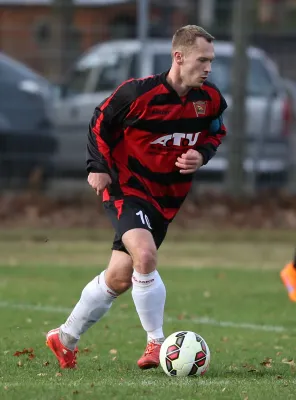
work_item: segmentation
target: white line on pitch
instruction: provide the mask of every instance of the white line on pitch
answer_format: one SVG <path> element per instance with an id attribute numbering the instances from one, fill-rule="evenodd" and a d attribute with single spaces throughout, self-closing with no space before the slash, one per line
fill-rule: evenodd
<path id="1" fill-rule="evenodd" d="M 243 322 L 225 321 L 218 320 L 207 317 L 196 317 L 188 319 L 181 319 L 170 317 L 166 317 L 165 322 L 179 323 L 183 323 L 183 325 L 190 323 L 204 325 L 208 325 L 220 327 L 228 327 L 242 329 L 246 329 L 254 331 L 276 332 L 295 331 L 294 329 L 287 328 L 283 326 L 268 325 L 262 324 L 256 324 Z M 55 306 L 43 305 L 35 305 L 22 303 L 18 304 L 0 301 L 0 308 L 7 309 L 14 309 L 45 312 L 54 313 L 69 314 L 72 310 L 71 308 Z M 121 317 L 124 317 L 124 314 L 121 314 Z"/>
<path id="2" fill-rule="evenodd" d="M 0 304 L 0 308 L 26 310 L 33 311 L 37 311 L 55 313 L 61 313 L 66 314 L 71 312 L 73 310 L 70 308 L 55 306 L 38 305 L 26 304 L 23 303 L 19 304 L 11 303 L 3 301 L 1 301 Z"/>
<path id="3" fill-rule="evenodd" d="M 195 317 L 191 319 L 187 319 L 180 320 L 176 318 L 166 317 L 166 322 L 189 322 L 197 324 L 210 325 L 215 326 L 236 328 L 247 329 L 255 331 L 278 332 L 282 332 L 291 330 L 282 326 L 276 326 L 270 325 L 246 323 L 242 322 L 242 323 L 230 321 L 222 321 L 213 319 L 206 317 Z"/>

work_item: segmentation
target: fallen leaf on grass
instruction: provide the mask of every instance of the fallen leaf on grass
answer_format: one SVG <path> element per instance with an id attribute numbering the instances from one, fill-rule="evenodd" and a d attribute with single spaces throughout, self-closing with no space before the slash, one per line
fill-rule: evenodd
<path id="1" fill-rule="evenodd" d="M 256 368 L 254 366 L 246 363 L 241 366 L 244 368 Z"/>
<path id="2" fill-rule="evenodd" d="M 33 348 L 26 349 L 28 348 L 25 348 L 21 351 L 17 351 L 12 355 L 15 356 L 19 357 L 20 355 L 27 354 L 31 354 L 35 351 L 34 350 Z"/>
<path id="3" fill-rule="evenodd" d="M 113 361 L 115 361 L 117 357 L 113 357 L 112 360 Z"/>
<path id="4" fill-rule="evenodd" d="M 17 365 L 18 367 L 22 367 L 23 365 L 24 364 L 20 361 L 18 361 Z"/>
<path id="5" fill-rule="evenodd" d="M 29 360 L 31 360 L 35 358 L 35 355 L 32 353 L 30 353 L 28 357 Z"/>
<path id="6" fill-rule="evenodd" d="M 294 371 L 295 371 L 296 367 L 296 365 L 293 359 L 287 360 L 289 359 L 284 358 L 282 361 L 282 363 L 290 365 L 291 370 Z"/>
<path id="7" fill-rule="evenodd" d="M 286 358 L 282 359 L 282 363 L 287 364 L 294 368 L 295 368 L 295 363 L 293 359 L 287 360 L 289 359 Z"/>
<path id="8" fill-rule="evenodd" d="M 265 360 L 260 363 L 260 365 L 265 366 L 267 368 L 271 368 L 272 366 L 272 359 L 270 358 L 266 358 Z"/>
<path id="9" fill-rule="evenodd" d="M 248 364 L 243 364 L 242 367 L 247 369 L 248 371 L 246 372 L 258 372 L 258 371 L 255 367 L 255 366 Z"/>
<path id="10" fill-rule="evenodd" d="M 89 348 L 85 348 L 81 351 L 84 353 L 87 353 L 91 351 Z"/>
<path id="11" fill-rule="evenodd" d="M 281 355 L 283 353 L 281 352 L 277 352 L 276 355 L 277 356 Z"/>
<path id="12" fill-rule="evenodd" d="M 108 352 L 111 354 L 117 354 L 118 351 L 116 349 L 112 349 Z"/>
<path id="13" fill-rule="evenodd" d="M 47 361 L 43 363 L 43 366 L 47 367 L 50 363 Z"/>
<path id="14" fill-rule="evenodd" d="M 58 372 L 54 375 L 57 377 L 63 376 L 62 375 L 62 373 Z"/>
<path id="15" fill-rule="evenodd" d="M 283 376 L 279 375 L 277 375 L 276 379 L 283 379 Z"/>
<path id="16" fill-rule="evenodd" d="M 229 338 L 228 340 L 228 337 L 222 337 L 221 340 L 223 342 L 228 342 Z"/>

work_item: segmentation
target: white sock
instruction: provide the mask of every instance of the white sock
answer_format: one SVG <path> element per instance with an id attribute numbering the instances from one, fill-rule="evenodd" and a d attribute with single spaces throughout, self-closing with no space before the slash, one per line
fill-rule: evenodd
<path id="1" fill-rule="evenodd" d="M 105 274 L 105 270 L 86 285 L 82 292 L 80 299 L 65 323 L 60 328 L 60 337 L 63 344 L 70 349 L 74 349 L 75 346 L 80 337 L 80 335 L 90 328 L 94 324 L 103 317 L 103 316 L 110 308 L 114 300 L 118 295 L 106 285 L 104 274 Z M 76 339 L 76 344 L 73 340 L 73 338 Z M 70 337 L 72 340 L 69 340 L 69 335 Z"/>
<path id="2" fill-rule="evenodd" d="M 164 308 L 166 296 L 166 290 L 163 282 L 158 272 L 156 270 L 148 274 L 141 274 L 136 271 L 134 271 L 132 278 L 133 285 L 132 294 L 133 300 L 142 325 L 147 334 L 148 341 L 153 340 L 158 340 L 164 338 L 163 329 L 162 330 L 163 324 Z"/>

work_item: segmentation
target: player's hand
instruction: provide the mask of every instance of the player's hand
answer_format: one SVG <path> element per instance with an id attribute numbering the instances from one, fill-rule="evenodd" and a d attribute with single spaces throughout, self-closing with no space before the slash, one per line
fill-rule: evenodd
<path id="1" fill-rule="evenodd" d="M 106 188 L 112 183 L 111 178 L 109 174 L 105 173 L 90 172 L 88 176 L 88 182 L 91 187 L 96 191 L 97 195 L 101 195 Z"/>
<path id="2" fill-rule="evenodd" d="M 191 149 L 190 149 L 185 153 L 183 153 L 180 158 L 178 156 L 177 161 L 175 164 L 179 169 L 180 167 L 180 173 L 183 174 L 188 174 L 193 173 L 203 165 L 203 158 L 202 154 L 195 150 Z"/>

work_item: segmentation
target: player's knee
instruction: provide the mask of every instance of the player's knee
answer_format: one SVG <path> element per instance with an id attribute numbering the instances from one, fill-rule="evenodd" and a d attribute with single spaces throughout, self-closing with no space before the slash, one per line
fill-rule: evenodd
<path id="1" fill-rule="evenodd" d="M 132 285 L 131 279 L 128 280 L 128 281 L 120 279 L 115 279 L 113 283 L 113 284 L 116 289 L 113 289 L 117 292 L 115 293 L 121 294 L 127 291 Z"/>
<path id="2" fill-rule="evenodd" d="M 120 274 L 115 271 L 107 271 L 106 275 L 105 276 L 106 283 L 109 288 L 114 291 L 118 294 L 122 294 L 130 288 L 132 284 L 131 279 L 131 274 L 125 274 L 127 275 Z"/>
<path id="3" fill-rule="evenodd" d="M 157 257 L 157 253 L 156 249 L 150 248 L 141 248 L 143 249 L 138 249 L 137 253 L 134 258 L 134 269 L 138 272 L 142 274 L 146 274 L 150 273 L 156 269 Z"/>

